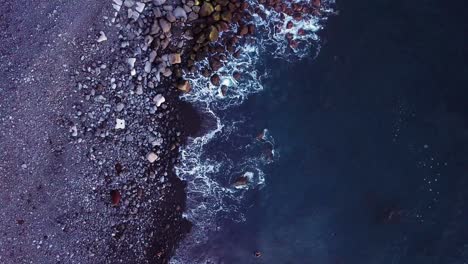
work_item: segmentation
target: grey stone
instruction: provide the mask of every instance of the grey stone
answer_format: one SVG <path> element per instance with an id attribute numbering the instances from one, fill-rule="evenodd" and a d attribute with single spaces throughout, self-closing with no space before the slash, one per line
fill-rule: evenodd
<path id="1" fill-rule="evenodd" d="M 159 24 L 163 32 L 166 33 L 170 32 L 171 28 L 171 23 L 167 21 L 168 20 L 162 18 L 162 19 L 159 20 Z"/>
<path id="2" fill-rule="evenodd" d="M 166 1 L 167 0 L 153 0 L 153 4 L 157 6 L 163 5 Z"/>

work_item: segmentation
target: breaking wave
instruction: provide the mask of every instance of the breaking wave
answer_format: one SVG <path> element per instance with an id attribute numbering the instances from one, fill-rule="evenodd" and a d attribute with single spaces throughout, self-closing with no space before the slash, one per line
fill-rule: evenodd
<path id="1" fill-rule="evenodd" d="M 296 21 L 292 16 L 269 9 L 255 1 L 251 1 L 251 5 L 260 7 L 268 19 L 256 14 L 253 16 L 258 31 L 255 43 L 247 42 L 241 46 L 241 56 L 228 55 L 228 63 L 216 72 L 220 77 L 221 87 L 211 85 L 210 78 L 200 75 L 186 74 L 185 78 L 192 82 L 192 91 L 182 96 L 183 100 L 192 103 L 207 117 L 215 120 L 213 127 L 201 137 L 189 138 L 188 144 L 181 149 L 181 161 L 176 168 L 176 175 L 187 182 L 187 207 L 184 216 L 193 223 L 192 231 L 182 243 L 170 263 L 176 264 L 199 263 L 210 263 L 211 256 L 202 255 L 195 249 L 208 241 L 210 235 L 221 230 L 220 219 L 228 218 L 234 221 L 244 221 L 243 206 L 244 197 L 250 193 L 262 188 L 266 183 L 265 167 L 279 157 L 272 134 L 267 128 L 259 128 L 255 131 L 247 128 L 246 121 L 237 113 L 240 106 L 249 96 L 265 89 L 262 84 L 262 80 L 268 77 L 267 70 L 260 70 L 263 56 L 271 56 L 282 59 L 291 60 L 308 56 L 313 52 L 318 53 L 320 47 L 318 33 L 326 16 L 319 17 L 312 14 L 304 14 L 300 21 Z M 199 69 L 208 66 L 208 59 L 197 63 Z M 291 3 L 308 2 L 306 1 L 292 1 Z M 233 77 L 240 72 L 241 78 Z M 324 13 L 332 10 L 323 10 Z"/>

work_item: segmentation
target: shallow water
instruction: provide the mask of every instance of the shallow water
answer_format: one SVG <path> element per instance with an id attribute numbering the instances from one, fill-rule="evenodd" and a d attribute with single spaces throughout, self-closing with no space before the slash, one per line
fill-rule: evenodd
<path id="1" fill-rule="evenodd" d="M 209 259 L 216 263 L 466 263 L 468 259 L 468 214 L 466 207 L 468 196 L 467 160 L 468 156 L 467 58 L 466 24 L 463 20 L 463 2 L 448 6 L 436 1 L 338 1 L 336 9 L 341 13 L 331 18 L 321 35 L 322 49 L 314 60 L 315 49 L 310 52 L 308 59 L 286 63 L 284 59 L 276 59 L 272 48 L 270 56 L 263 56 L 257 66 L 260 71 L 266 69 L 269 73 L 261 82 L 263 91 L 251 94 L 244 103 L 216 113 L 222 125 L 223 136 L 204 147 L 203 161 L 215 171 L 218 187 L 227 189 L 198 198 L 226 209 L 220 214 L 199 215 L 199 223 L 209 218 L 214 223 L 202 231 L 206 236 L 197 247 L 192 242 L 190 252 L 198 258 L 193 264 Z M 248 192 L 234 190 L 232 195 L 216 196 L 231 191 L 232 178 L 255 166 L 237 166 L 260 156 L 263 162 L 255 163 L 265 179 L 264 184 L 258 175 Z M 268 160 L 264 150 L 270 146 L 256 138 L 266 127 L 274 140 L 275 155 Z M 227 166 L 215 168 L 220 160 L 226 161 Z M 260 258 L 253 257 L 256 250 L 263 254 Z"/>

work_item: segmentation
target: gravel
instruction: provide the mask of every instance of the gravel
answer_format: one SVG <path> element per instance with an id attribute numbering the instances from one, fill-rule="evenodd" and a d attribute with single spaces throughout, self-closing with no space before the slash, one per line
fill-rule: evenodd
<path id="1" fill-rule="evenodd" d="M 19 1 L 7 0 L 0 3 L 1 16 L 0 31 L 0 60 L 7 62 L 0 65 L 0 183 L 2 190 L 0 196 L 4 204 L 0 210 L 0 223 L 2 230 L 0 237 L 0 263 L 167 263 L 178 243 L 189 230 L 190 224 L 181 217 L 185 204 L 184 184 L 173 174 L 173 167 L 177 160 L 181 134 L 178 92 L 171 84 L 174 69 L 170 62 L 160 59 L 163 54 L 174 54 L 173 50 L 180 42 L 170 31 L 180 27 L 180 21 L 161 27 L 158 38 L 148 38 L 155 13 L 172 14 L 173 3 L 164 1 L 111 1 L 79 0 L 75 1 L 53 0 L 31 0 Z M 162 8 L 154 12 L 155 2 Z M 148 67 L 146 61 L 153 62 L 153 67 Z M 153 102 L 157 95 L 164 96 Z"/>

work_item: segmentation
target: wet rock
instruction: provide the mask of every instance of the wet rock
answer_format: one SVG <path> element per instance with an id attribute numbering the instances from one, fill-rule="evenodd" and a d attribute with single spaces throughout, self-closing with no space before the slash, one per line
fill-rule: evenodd
<path id="1" fill-rule="evenodd" d="M 212 4 L 208 2 L 204 2 L 201 7 L 199 13 L 199 14 L 201 17 L 205 17 L 209 16 L 214 12 L 214 8 Z"/>
<path id="2" fill-rule="evenodd" d="M 220 84 L 220 76 L 218 74 L 214 74 L 210 79 L 211 83 L 216 86 L 219 86 Z"/>
<path id="3" fill-rule="evenodd" d="M 233 78 L 238 81 L 241 79 L 241 73 L 236 71 L 236 72 L 233 73 Z"/>
<path id="4" fill-rule="evenodd" d="M 239 30 L 238 34 L 244 36 L 242 35 L 247 35 L 249 33 L 248 26 L 243 26 L 239 28 Z"/>
<path id="5" fill-rule="evenodd" d="M 228 23 L 224 21 L 220 21 L 218 24 L 218 27 L 220 31 L 224 32 L 229 30 L 229 25 Z"/>
<path id="6" fill-rule="evenodd" d="M 222 63 L 219 59 L 215 58 L 211 58 L 210 61 L 210 66 L 213 71 L 217 71 L 222 67 Z"/>
<path id="7" fill-rule="evenodd" d="M 216 0 L 217 3 L 221 6 L 227 6 L 229 4 L 229 0 Z"/>
<path id="8" fill-rule="evenodd" d="M 221 13 L 219 12 L 214 12 L 211 17 L 214 21 L 219 21 L 221 18 Z"/>
<path id="9" fill-rule="evenodd" d="M 249 34 L 253 35 L 254 33 L 255 35 L 255 25 L 251 24 L 248 26 L 249 32 Z"/>
<path id="10" fill-rule="evenodd" d="M 191 88 L 191 85 L 189 81 L 188 80 L 184 80 L 186 81 L 181 82 L 178 86 L 177 88 L 181 91 L 185 93 L 186 93 L 190 92 Z"/>
<path id="11" fill-rule="evenodd" d="M 224 96 L 226 96 L 228 90 L 228 86 L 224 85 L 222 85 L 221 88 L 221 94 Z"/>
<path id="12" fill-rule="evenodd" d="M 232 18 L 232 13 L 230 11 L 226 11 L 221 14 L 221 19 L 227 22 L 231 22 Z"/>
<path id="13" fill-rule="evenodd" d="M 217 28 L 218 27 L 212 26 L 211 25 L 208 37 L 209 41 L 214 42 L 218 40 L 219 36 L 219 32 Z"/>
<path id="14" fill-rule="evenodd" d="M 242 176 L 240 177 L 235 181 L 233 185 L 237 188 L 241 188 L 247 186 L 248 182 L 248 178 L 246 176 Z"/>

